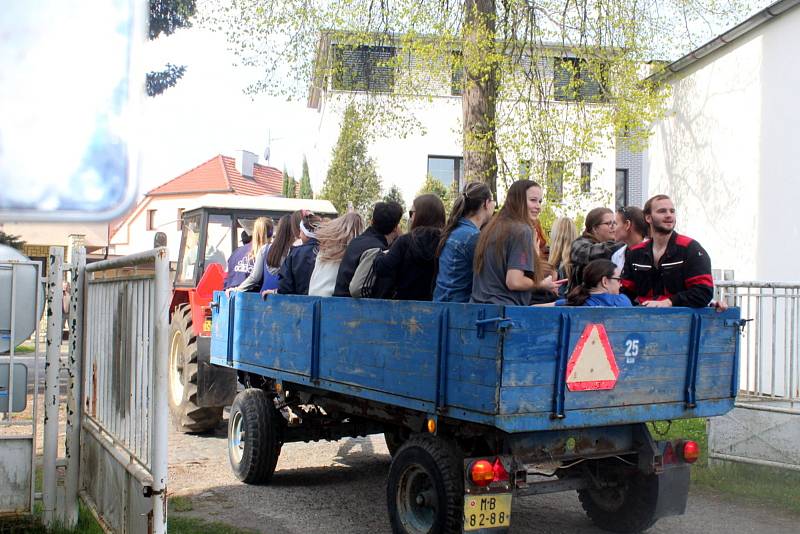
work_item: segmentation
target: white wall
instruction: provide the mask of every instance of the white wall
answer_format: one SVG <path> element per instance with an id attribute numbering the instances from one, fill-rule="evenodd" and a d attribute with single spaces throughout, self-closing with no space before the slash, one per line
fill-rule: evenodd
<path id="1" fill-rule="evenodd" d="M 404 137 L 400 134 L 377 136 L 371 141 L 369 151 L 375 162 L 385 190 L 394 184 L 400 189 L 407 204 L 411 202 L 422 185 L 427 175 L 427 159 L 429 155 L 444 156 L 462 156 L 462 136 L 461 129 L 462 107 L 461 98 L 457 96 L 436 96 L 421 98 L 408 97 L 405 104 L 424 129 L 424 133 L 413 131 Z M 309 155 L 309 165 L 314 191 L 320 191 L 330 164 L 332 151 L 338 139 L 344 110 L 352 98 L 368 98 L 364 96 L 346 92 L 329 91 L 323 97 L 319 113 L 319 130 L 314 152 Z M 615 168 L 615 151 L 611 148 L 596 154 L 587 154 L 583 162 L 592 162 L 592 186 L 595 191 L 601 190 L 608 193 L 607 206 L 613 206 Z M 579 176 L 579 165 L 576 164 L 575 176 Z M 518 162 L 509 162 L 515 166 Z M 588 208 L 595 207 L 589 203 Z"/>
<path id="2" fill-rule="evenodd" d="M 145 197 L 142 202 L 148 203 L 140 209 L 137 205 L 138 213 L 116 232 L 111 240 L 110 255 L 127 255 L 152 249 L 155 235 L 159 231 L 166 233 L 170 261 L 177 261 L 178 257 L 181 235 L 178 224 L 178 209 L 197 204 L 189 197 L 185 196 Z M 147 211 L 155 208 L 155 230 L 147 230 Z"/>
<path id="3" fill-rule="evenodd" d="M 800 114 L 795 95 L 800 83 L 800 70 L 795 68 L 800 42 L 800 9 L 794 9 L 690 67 L 675 80 L 667 118 L 657 124 L 644 162 L 648 196 L 664 192 L 674 198 L 678 212 L 678 231 L 697 239 L 709 252 L 714 268 L 735 269 L 736 279 L 799 280 L 800 247 L 786 244 L 798 243 L 800 228 L 793 210 L 800 199 L 800 163 L 794 153 L 800 140 Z"/>

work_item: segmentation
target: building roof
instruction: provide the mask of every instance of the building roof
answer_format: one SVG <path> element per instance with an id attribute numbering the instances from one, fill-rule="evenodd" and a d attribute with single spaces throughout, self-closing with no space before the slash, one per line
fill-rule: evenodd
<path id="1" fill-rule="evenodd" d="M 273 196 L 249 196 L 245 197 L 219 194 L 210 194 L 187 201 L 185 208 L 187 212 L 193 209 L 204 207 L 231 208 L 262 210 L 270 210 L 288 212 L 304 209 L 312 211 L 320 215 L 337 215 L 336 209 L 330 201 L 319 199 L 308 199 L 288 198 Z"/>
<path id="2" fill-rule="evenodd" d="M 651 76 L 650 80 L 662 81 L 682 71 L 704 57 L 722 48 L 743 37 L 763 24 L 787 12 L 800 5 L 800 0 L 779 0 L 758 12 L 741 23 L 723 33 L 710 41 L 669 64 L 661 71 Z"/>
<path id="3" fill-rule="evenodd" d="M 147 192 L 145 196 L 218 193 L 232 193 L 240 195 L 280 195 L 282 191 L 282 173 L 278 169 L 256 163 L 254 167 L 254 176 L 250 178 L 243 177 L 236 167 L 235 159 L 227 156 L 218 155 L 204 163 L 173 179 Z"/>

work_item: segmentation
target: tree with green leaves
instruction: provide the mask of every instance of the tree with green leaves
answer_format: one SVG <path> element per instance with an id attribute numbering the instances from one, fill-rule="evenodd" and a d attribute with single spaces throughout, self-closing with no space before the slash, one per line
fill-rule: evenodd
<path id="1" fill-rule="evenodd" d="M 406 207 L 403 196 L 398 187 L 393 183 L 382 199 L 385 202 L 397 202 L 401 207 L 404 214 L 406 210 Z"/>
<path id="2" fill-rule="evenodd" d="M 367 139 L 365 133 L 365 120 L 354 105 L 349 105 L 345 111 L 338 140 L 333 149 L 331 163 L 321 192 L 319 196 L 332 202 L 339 213 L 345 212 L 351 202 L 354 209 L 363 214 L 369 214 L 373 204 L 380 198 L 381 184 L 373 159 L 369 156 Z"/>
<path id="3" fill-rule="evenodd" d="M 661 82 L 644 80 L 663 65 L 651 59 L 674 57 L 707 39 L 748 11 L 746 0 L 593 0 L 570 2 L 551 0 L 450 0 L 375 2 L 371 0 L 338 0 L 272 3 L 267 6 L 255 0 L 238 0 L 221 4 L 209 20 L 224 32 L 246 65 L 257 65 L 265 76 L 251 84 L 249 91 L 305 97 L 311 87 L 312 97 L 330 86 L 345 85 L 351 89 L 340 97 L 358 103 L 361 114 L 368 117 L 377 134 L 402 135 L 422 125 L 414 116 L 418 98 L 429 99 L 444 92 L 462 96 L 461 130 L 464 156 L 464 181 L 481 180 L 495 189 L 498 179 L 503 188 L 520 176 L 520 167 L 526 166 L 527 176 L 546 182 L 548 162 L 560 162 L 564 168 L 561 203 L 577 198 L 595 201 L 603 195 L 600 191 L 585 192 L 580 186 L 580 162 L 614 148 L 622 131 L 632 148 L 643 147 L 653 122 L 664 114 L 667 93 Z"/>
<path id="4" fill-rule="evenodd" d="M 196 0 L 149 0 L 149 21 L 148 38 L 153 41 L 162 35 L 169 36 L 178 29 L 191 27 L 191 20 L 196 14 Z M 168 62 L 161 71 L 148 72 L 146 76 L 146 89 L 148 96 L 156 96 L 162 93 L 167 89 L 174 86 L 187 70 L 185 65 L 176 66 Z"/>
<path id="5" fill-rule="evenodd" d="M 10 234 L 0 231 L 0 244 L 6 245 L 15 249 L 22 250 L 25 244 L 25 241 L 21 240 L 19 236 Z"/>
<path id="6" fill-rule="evenodd" d="M 311 184 L 309 170 L 306 156 L 304 154 L 303 159 L 302 172 L 302 176 L 300 182 L 299 194 L 299 198 L 308 199 L 314 198 L 313 190 Z"/>
<path id="7" fill-rule="evenodd" d="M 446 212 L 449 212 L 452 205 L 453 198 L 451 189 L 449 188 L 439 180 L 430 174 L 428 174 L 425 181 L 416 195 L 420 195 L 430 193 L 438 195 L 445 206 Z"/>
<path id="8" fill-rule="evenodd" d="M 284 166 L 283 174 L 282 189 L 282 195 L 286 198 L 295 198 L 296 196 L 297 184 L 293 177 L 291 177 Z"/>

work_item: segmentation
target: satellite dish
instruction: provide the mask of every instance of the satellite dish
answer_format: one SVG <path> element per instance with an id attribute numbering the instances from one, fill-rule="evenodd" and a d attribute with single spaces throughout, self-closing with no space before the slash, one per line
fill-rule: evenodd
<path id="1" fill-rule="evenodd" d="M 0 353 L 9 352 L 11 347 L 11 317 L 14 316 L 14 338 L 13 342 L 15 347 L 30 337 L 35 330 L 36 324 L 41 317 L 44 306 L 44 291 L 43 286 L 37 278 L 37 271 L 34 265 L 23 264 L 16 267 L 15 291 L 16 289 L 15 310 L 11 308 L 12 263 L 30 260 L 14 248 L 0 244 L 0 294 L 4 298 L 0 298 Z M 34 313 L 35 295 L 38 290 L 38 306 Z"/>

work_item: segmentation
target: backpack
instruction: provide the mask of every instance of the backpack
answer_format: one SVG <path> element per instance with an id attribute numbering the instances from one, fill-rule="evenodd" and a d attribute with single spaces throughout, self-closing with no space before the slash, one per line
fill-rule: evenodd
<path id="1" fill-rule="evenodd" d="M 360 257 L 358 266 L 353 276 L 349 285 L 349 291 L 351 296 L 355 298 L 370 298 L 373 294 L 376 278 L 373 265 L 375 258 L 383 251 L 379 248 L 371 248 L 364 251 Z"/>

